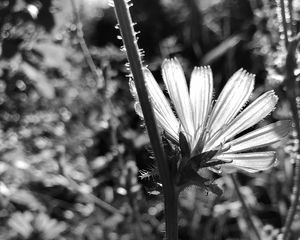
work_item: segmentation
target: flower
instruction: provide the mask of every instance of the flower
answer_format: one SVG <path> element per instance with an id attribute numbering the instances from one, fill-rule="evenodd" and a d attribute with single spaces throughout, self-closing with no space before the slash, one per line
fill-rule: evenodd
<path id="1" fill-rule="evenodd" d="M 242 69 L 233 74 L 226 84 L 215 103 L 213 105 L 213 79 L 210 67 L 195 67 L 191 75 L 189 90 L 188 88 L 183 70 L 177 59 L 168 59 L 163 62 L 162 67 L 163 80 L 173 104 L 176 115 L 158 84 L 149 70 L 145 68 L 144 72 L 146 84 L 158 124 L 170 140 L 180 146 L 181 136 L 184 136 L 185 140 L 188 144 L 189 152 L 189 158 L 197 159 L 197 156 L 209 158 L 205 160 L 204 166 L 208 166 L 228 172 L 231 172 L 237 169 L 252 173 L 268 169 L 276 164 L 276 155 L 274 151 L 263 151 L 257 152 L 252 150 L 259 148 L 278 142 L 288 135 L 291 125 L 290 121 L 286 120 L 273 123 L 245 134 L 234 139 L 234 137 L 256 124 L 273 111 L 278 100 L 278 98 L 273 91 L 269 91 L 263 94 L 242 110 L 246 104 L 253 90 L 255 76 Z M 136 112 L 142 117 L 141 109 L 137 100 L 136 105 Z M 134 85 L 131 80 L 131 89 L 134 89 Z M 135 91 L 132 90 L 133 95 L 137 98 Z"/>

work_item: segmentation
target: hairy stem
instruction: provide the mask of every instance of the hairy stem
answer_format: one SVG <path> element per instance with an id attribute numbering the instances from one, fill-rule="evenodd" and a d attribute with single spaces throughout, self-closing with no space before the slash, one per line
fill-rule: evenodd
<path id="1" fill-rule="evenodd" d="M 245 215 L 246 219 L 248 223 L 248 224 L 252 229 L 258 240 L 261 240 L 261 237 L 258 230 L 253 221 L 251 212 L 245 201 L 239 188 L 240 187 L 238 182 L 233 174 L 230 175 L 230 176 L 232 180 L 238 197 L 242 205 Z"/>
<path id="2" fill-rule="evenodd" d="M 155 156 L 158 162 L 158 168 L 163 186 L 163 190 L 165 207 L 166 231 L 166 236 L 168 240 L 178 240 L 177 221 L 177 197 L 173 180 L 170 175 L 169 167 L 167 161 L 162 145 L 161 139 L 157 127 L 152 106 L 148 96 L 147 88 L 146 88 L 140 52 L 137 43 L 136 34 L 134 31 L 129 9 L 128 1 L 124 0 L 114 0 L 115 11 L 118 21 L 122 37 L 127 54 L 128 59 L 140 102 L 144 117 L 145 122 L 152 147 Z"/>

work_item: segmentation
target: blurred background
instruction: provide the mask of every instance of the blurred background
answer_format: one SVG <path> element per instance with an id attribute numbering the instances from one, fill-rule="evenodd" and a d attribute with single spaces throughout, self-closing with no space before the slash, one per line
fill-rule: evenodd
<path id="1" fill-rule="evenodd" d="M 163 204 L 156 178 L 139 177 L 155 165 L 143 123 L 135 113 L 132 98 L 129 91 L 125 55 L 120 49 L 122 45 L 116 25 L 114 10 L 106 0 L 0 0 L 0 239 L 7 240 L 97 240 L 162 239 L 164 231 Z M 281 119 L 289 119 L 291 115 L 283 86 L 285 58 L 285 52 L 276 0 L 133 0 L 132 17 L 137 24 L 135 28 L 139 33 L 139 46 L 145 51 L 144 64 L 148 66 L 161 84 L 160 65 L 165 58 L 176 56 L 183 65 L 188 80 L 194 66 L 211 65 L 214 75 L 215 95 L 217 96 L 229 77 L 241 67 L 256 75 L 256 83 L 253 98 L 267 90 L 274 89 L 280 98 L 277 108 L 261 125 Z M 202 189 L 188 188 L 180 197 L 179 235 L 182 240 L 210 239 L 249 239 L 253 237 L 250 232 L 232 183 L 228 177 L 215 176 L 217 184 L 225 191 L 221 198 Z M 275 239 L 287 213 L 291 194 L 293 157 L 298 148 L 293 131 L 286 145 L 275 146 L 280 161 L 277 167 L 267 172 L 252 175 L 238 174 L 242 192 L 265 239 Z M 293 0 L 292 10 L 296 28 L 299 33 L 300 17 L 300 3 Z M 299 213 L 292 227 L 294 240 L 300 236 L 300 218 Z"/>

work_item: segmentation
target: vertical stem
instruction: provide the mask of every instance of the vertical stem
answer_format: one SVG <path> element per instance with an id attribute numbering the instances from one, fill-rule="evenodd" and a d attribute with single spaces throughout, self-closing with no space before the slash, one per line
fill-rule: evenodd
<path id="1" fill-rule="evenodd" d="M 287 97 L 290 103 L 292 113 L 295 126 L 297 133 L 298 140 L 300 140 L 300 127 L 299 110 L 298 112 L 299 107 L 296 100 L 297 96 L 296 91 L 297 88 L 296 83 L 296 78 L 294 74 L 294 71 L 297 65 L 295 57 L 295 53 L 300 39 L 300 33 L 293 39 L 289 42 L 288 35 L 288 25 L 289 23 L 292 30 L 292 34 L 294 34 L 293 17 L 291 1 L 288 2 L 288 6 L 285 7 L 284 0 L 280 0 L 281 13 L 282 17 L 282 22 L 284 29 L 285 43 L 287 51 L 286 64 L 286 70 L 285 83 L 287 90 Z M 291 199 L 291 205 L 288 212 L 283 229 L 283 240 L 289 239 L 290 232 L 292 223 L 293 223 L 299 202 L 300 192 L 300 160 L 299 156 L 300 152 L 300 149 L 298 149 L 298 153 L 295 161 L 294 168 L 293 185 L 293 189 Z M 290 14 L 290 21 L 288 24 L 285 15 L 286 7 Z"/>
<path id="2" fill-rule="evenodd" d="M 76 31 L 77 37 L 82 51 L 87 64 L 91 71 L 91 72 L 93 75 L 96 85 L 96 87 L 100 85 L 98 84 L 103 82 L 103 77 L 100 73 L 95 64 L 93 60 L 87 45 L 85 41 L 83 32 L 82 27 L 82 22 L 81 24 L 79 13 L 77 7 L 75 3 L 75 0 L 71 0 L 72 7 L 74 16 L 75 17 Z"/>
<path id="3" fill-rule="evenodd" d="M 300 159 L 298 154 L 297 153 L 297 157 L 295 160 L 295 173 L 293 181 L 293 188 L 291 200 L 292 202 L 288 212 L 283 230 L 283 240 L 285 240 L 289 239 L 291 225 L 292 225 L 295 215 L 297 211 L 297 207 L 299 202 L 300 192 Z"/>
<path id="4" fill-rule="evenodd" d="M 258 230 L 255 225 L 253 221 L 251 212 L 244 199 L 241 192 L 240 191 L 239 187 L 240 187 L 238 182 L 233 174 L 230 175 L 230 176 L 232 180 L 238 197 L 241 203 L 244 210 L 247 221 L 249 225 L 252 229 L 256 236 L 258 240 L 261 240 L 261 237 Z"/>
<path id="5" fill-rule="evenodd" d="M 291 35 L 294 36 L 297 34 L 296 25 L 294 21 L 293 3 L 293 0 L 287 0 L 288 2 L 288 9 L 290 17 L 290 21 Z"/>
<path id="6" fill-rule="evenodd" d="M 103 81 L 102 71 L 96 67 L 89 50 L 87 45 L 84 39 L 84 35 L 82 29 L 82 24 L 80 19 L 78 10 L 75 3 L 75 0 L 71 0 L 71 3 L 73 12 L 75 19 L 76 29 L 76 33 L 82 52 L 90 70 L 94 78 L 96 85 L 98 85 L 99 81 Z M 109 213 L 116 214 L 123 216 L 122 212 L 91 193 L 92 194 L 88 194 L 88 197 L 99 207 Z M 78 184 L 74 181 L 68 175 L 65 171 L 60 157 L 58 161 L 61 173 L 64 176 L 69 180 L 71 186 L 75 189 L 79 189 Z"/>
<path id="7" fill-rule="evenodd" d="M 282 20 L 283 28 L 284 38 L 285 42 L 285 46 L 288 47 L 289 40 L 288 39 L 288 24 L 286 20 L 286 16 L 285 11 L 286 7 L 284 1 L 285 0 L 280 0 L 280 6 L 279 6 L 280 8 Z"/>
<path id="8" fill-rule="evenodd" d="M 127 168 L 126 183 L 125 185 L 127 193 L 128 202 L 130 207 L 131 213 L 131 223 L 132 231 L 134 234 L 136 240 L 138 240 L 143 239 L 142 234 L 142 229 L 140 214 L 138 206 L 138 198 L 139 192 L 134 192 L 132 191 L 133 187 L 137 185 L 137 168 L 135 164 L 133 165 L 129 162 L 126 167 Z"/>
<path id="9" fill-rule="evenodd" d="M 65 177 L 68 181 L 69 185 L 70 186 L 72 190 L 76 191 L 80 194 L 84 194 L 79 190 L 80 188 L 77 182 L 72 179 L 66 171 L 65 169 L 65 165 L 63 159 L 65 159 L 64 153 L 65 152 L 60 150 L 59 152 L 58 150 L 58 155 L 56 156 L 59 168 L 59 171 L 61 175 Z M 118 209 L 117 209 L 96 196 L 92 193 L 84 193 L 85 197 L 86 197 L 97 206 L 103 210 L 108 213 L 115 214 L 119 215 L 123 217 L 123 213 Z"/>
<path id="10" fill-rule="evenodd" d="M 288 51 L 286 61 L 286 72 L 285 83 L 287 90 L 287 97 L 290 103 L 292 113 L 298 140 L 300 140 L 300 124 L 299 111 L 300 107 L 297 103 L 296 99 L 297 95 L 296 90 L 300 87 L 296 85 L 296 78 L 294 72 L 296 65 L 295 53 L 300 40 L 300 33 L 293 39 L 292 39 L 288 47 Z M 290 229 L 296 213 L 299 202 L 300 192 L 300 150 L 298 147 L 298 153 L 294 163 L 295 168 L 295 172 L 293 182 L 293 190 L 291 200 L 291 205 L 288 212 L 284 226 L 283 231 L 283 239 L 285 240 L 289 238 Z"/>
<path id="11" fill-rule="evenodd" d="M 158 162 L 158 166 L 160 177 L 162 181 L 164 198 L 165 208 L 166 232 L 166 236 L 168 240 L 178 240 L 177 214 L 177 198 L 175 190 L 175 185 L 173 180 L 171 177 L 168 164 L 162 145 L 160 136 L 158 132 L 153 110 L 149 99 L 144 77 L 142 63 L 136 37 L 135 38 L 136 33 L 134 31 L 127 0 L 114 0 L 115 11 L 118 21 L 122 37 L 127 54 L 128 59 L 140 102 L 144 117 L 145 122 L 154 154 Z"/>

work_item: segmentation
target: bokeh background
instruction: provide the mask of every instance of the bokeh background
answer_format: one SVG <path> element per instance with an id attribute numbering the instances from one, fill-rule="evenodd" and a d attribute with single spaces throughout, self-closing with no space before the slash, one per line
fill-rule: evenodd
<path id="1" fill-rule="evenodd" d="M 125 55 L 120 49 L 122 45 L 116 25 L 114 10 L 106 0 L 0 0 L 0 240 L 100 240 L 162 239 L 164 231 L 163 204 L 157 177 L 140 178 L 146 171 L 150 171 L 155 165 L 143 123 L 135 113 L 132 98 L 129 91 Z M 145 51 L 144 60 L 161 84 L 160 65 L 165 58 L 176 56 L 183 65 L 188 80 L 194 66 L 211 65 L 214 75 L 215 95 L 217 96 L 229 77 L 241 67 L 256 75 L 256 83 L 253 98 L 270 89 L 275 89 L 280 98 L 277 108 L 260 126 L 280 119 L 291 118 L 283 82 L 285 71 L 285 51 L 282 38 L 282 29 L 277 16 L 276 1 L 268 0 L 133 0 L 132 17 L 137 24 L 135 28 L 139 33 L 139 46 Z M 190 188 L 180 195 L 179 234 L 182 240 L 252 239 L 252 235 L 229 177 L 215 176 L 215 182 L 225 191 L 220 198 L 204 189 Z M 242 193 L 253 214 L 255 223 L 260 229 L 265 239 L 274 239 L 282 225 L 290 203 L 293 171 L 293 155 L 299 147 L 293 132 L 285 144 L 274 146 L 278 153 L 279 165 L 275 168 L 266 172 L 253 175 L 238 174 Z M 300 217 L 298 213 L 292 227 L 294 240 L 300 236 Z M 299 32 L 300 4 L 294 0 L 293 17 Z"/>

